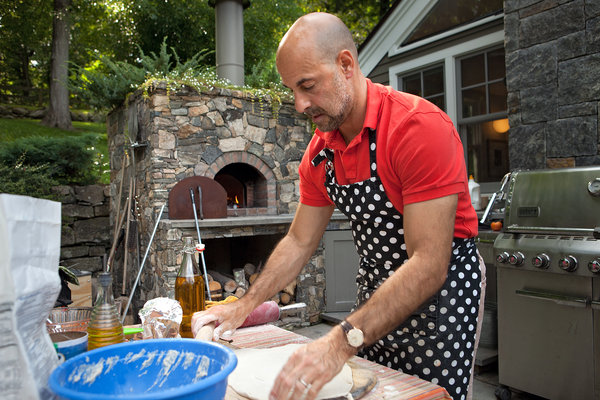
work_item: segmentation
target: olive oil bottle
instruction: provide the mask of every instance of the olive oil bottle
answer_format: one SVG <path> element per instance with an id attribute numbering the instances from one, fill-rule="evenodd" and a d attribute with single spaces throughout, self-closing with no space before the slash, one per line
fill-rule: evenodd
<path id="1" fill-rule="evenodd" d="M 175 284 L 175 298 L 180 304 L 183 311 L 183 315 L 180 330 L 181 337 L 186 338 L 193 338 L 191 327 L 191 318 L 194 313 L 205 309 L 205 285 L 204 280 L 199 271 L 199 267 L 195 255 L 196 251 L 191 237 L 185 237 L 184 246 L 182 256 L 182 260 Z"/>
<path id="2" fill-rule="evenodd" d="M 123 327 L 120 321 L 117 308 L 114 299 L 112 291 L 112 275 L 108 272 L 102 272 L 98 274 L 98 292 L 92 313 L 90 322 L 87 329 L 88 335 L 88 350 L 123 342 L 124 340 L 123 331 Z"/>

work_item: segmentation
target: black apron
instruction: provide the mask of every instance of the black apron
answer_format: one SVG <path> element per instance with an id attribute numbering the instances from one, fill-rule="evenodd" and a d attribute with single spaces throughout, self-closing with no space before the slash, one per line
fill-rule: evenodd
<path id="1" fill-rule="evenodd" d="M 359 355 L 370 360 L 400 371 L 416 376 L 444 387 L 454 399 L 466 398 L 473 361 L 482 278 L 476 246 L 473 239 L 454 238 L 446 282 L 440 291 L 423 304 L 405 321 L 371 346 L 365 347 Z M 336 181 L 333 165 L 334 151 L 325 147 L 311 162 L 315 166 L 326 160 L 326 172 L 325 185 L 328 194 L 339 210 L 349 218 L 360 263 L 356 279 L 358 290 L 355 308 L 367 301 L 372 293 L 408 259 L 404 240 L 403 217 L 394 207 L 386 194 L 377 170 L 376 155 L 376 132 L 370 129 L 369 138 L 371 177 L 367 180 L 347 185 L 339 185 Z"/>

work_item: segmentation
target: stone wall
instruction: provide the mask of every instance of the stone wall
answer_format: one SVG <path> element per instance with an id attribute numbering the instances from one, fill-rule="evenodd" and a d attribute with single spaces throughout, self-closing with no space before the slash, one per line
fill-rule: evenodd
<path id="1" fill-rule="evenodd" d="M 504 0 L 505 22 L 506 75 L 508 92 L 508 108 L 510 127 L 510 170 L 570 167 L 600 164 L 599 138 L 600 72 L 600 3 L 596 0 Z"/>
<path id="2" fill-rule="evenodd" d="M 61 196 L 62 210 L 62 225 L 60 263 L 64 266 L 71 266 L 82 271 L 88 271 L 93 273 L 101 271 L 103 267 L 104 258 L 108 256 L 112 240 L 111 227 L 109 221 L 109 208 L 110 202 L 108 185 L 92 185 L 88 186 L 59 186 L 54 189 Z"/>

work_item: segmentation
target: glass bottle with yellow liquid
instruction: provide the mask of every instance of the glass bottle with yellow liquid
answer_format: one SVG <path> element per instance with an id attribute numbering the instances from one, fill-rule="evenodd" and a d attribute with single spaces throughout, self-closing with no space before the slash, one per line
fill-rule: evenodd
<path id="1" fill-rule="evenodd" d="M 87 329 L 88 335 L 88 350 L 91 350 L 113 344 L 124 342 L 123 328 L 114 299 L 112 291 L 112 275 L 108 272 L 102 272 L 98 274 L 98 292 L 92 313 L 90 322 Z"/>
<path id="2" fill-rule="evenodd" d="M 183 313 L 182 321 L 180 327 L 180 335 L 184 338 L 193 338 L 191 327 L 191 319 L 194 312 L 200 311 L 205 309 L 205 297 L 204 280 L 199 271 L 199 267 L 195 257 L 196 250 L 191 237 L 186 237 L 184 241 L 184 246 L 182 256 L 182 260 L 175 284 L 175 299 L 180 303 Z"/>

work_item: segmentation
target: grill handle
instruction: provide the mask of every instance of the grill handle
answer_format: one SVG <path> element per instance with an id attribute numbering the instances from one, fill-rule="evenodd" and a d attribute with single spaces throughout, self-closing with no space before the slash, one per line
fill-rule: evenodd
<path id="1" fill-rule="evenodd" d="M 591 305 L 592 309 L 596 310 L 600 310 L 600 301 L 591 301 Z"/>
<path id="2" fill-rule="evenodd" d="M 501 200 L 505 193 L 505 187 L 511 175 L 510 171 L 502 179 L 500 188 L 498 191 L 494 192 L 481 218 L 480 223 L 484 224 L 488 223 L 488 218 L 490 213 L 495 205 L 495 203 Z"/>
<path id="3" fill-rule="evenodd" d="M 514 292 L 520 296 L 535 299 L 542 300 L 551 301 L 557 304 L 562 305 L 580 308 L 585 308 L 591 303 L 595 303 L 598 308 L 600 308 L 600 302 L 593 302 L 589 299 L 584 297 L 576 297 L 554 293 L 518 289 Z"/>

